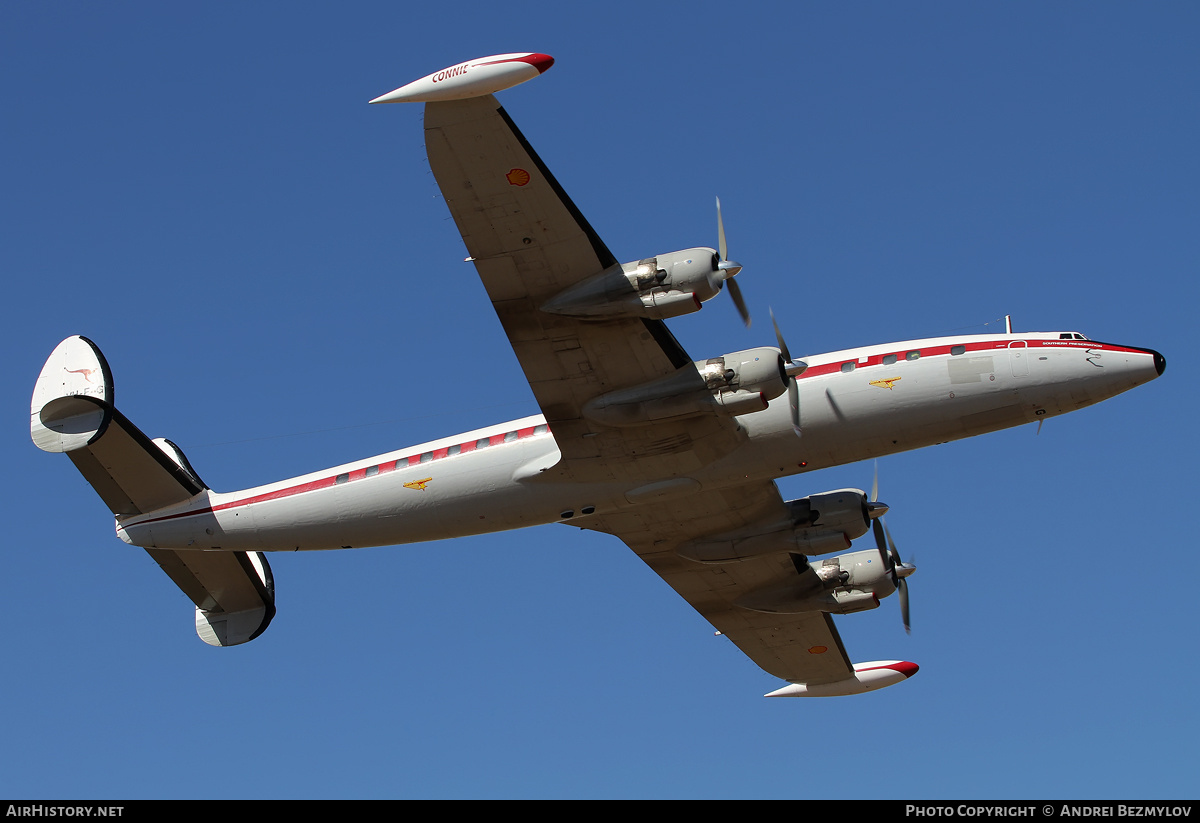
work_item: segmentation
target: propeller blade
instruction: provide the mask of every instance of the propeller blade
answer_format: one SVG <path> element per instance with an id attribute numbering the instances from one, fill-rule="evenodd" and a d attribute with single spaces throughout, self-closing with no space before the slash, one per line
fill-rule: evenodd
<path id="1" fill-rule="evenodd" d="M 736 281 L 731 278 L 725 281 L 728 286 L 730 295 L 746 327 L 751 327 L 751 319 L 739 286 Z"/>
<path id="2" fill-rule="evenodd" d="M 916 570 L 911 564 L 904 564 L 884 519 L 881 514 L 873 519 L 872 528 L 877 548 L 884 563 L 884 567 L 890 574 L 894 588 L 899 594 L 902 617 L 906 633 L 911 634 L 910 610 L 908 588 L 906 578 Z M 872 487 L 869 504 L 877 503 L 879 481 L 878 464 L 876 460 Z M 887 511 L 885 506 L 882 510 Z"/>
<path id="3" fill-rule="evenodd" d="M 886 538 L 889 551 L 889 562 L 893 584 L 899 589 L 899 580 L 896 569 L 902 562 L 890 534 L 890 530 L 886 527 L 886 522 L 882 517 L 878 519 L 882 525 Z"/>
<path id="4" fill-rule="evenodd" d="M 733 278 L 742 270 L 741 265 L 728 259 L 728 252 L 720 201 L 718 196 L 716 201 L 718 224 L 718 262 L 716 268 L 722 279 L 729 287 L 729 293 L 746 327 L 751 327 L 751 318 L 739 286 Z"/>
<path id="5" fill-rule="evenodd" d="M 790 408 L 793 428 L 798 437 L 801 433 L 800 413 L 798 384 L 796 378 L 789 378 L 788 397 Z"/>
<path id="6" fill-rule="evenodd" d="M 889 568 L 889 556 L 887 552 L 884 529 L 880 519 L 877 518 L 872 521 L 872 528 L 878 552 L 885 568 Z"/>
<path id="7" fill-rule="evenodd" d="M 902 563 L 894 542 L 890 534 L 890 530 L 886 526 L 886 522 L 883 522 L 883 528 L 885 533 L 890 554 L 893 560 L 894 564 L 898 565 Z"/>
<path id="8" fill-rule="evenodd" d="M 801 432 L 800 419 L 800 404 L 797 378 L 800 372 L 794 373 L 788 372 L 788 397 L 793 427 L 798 436 Z M 793 362 L 791 355 L 772 310 L 769 310 L 770 315 L 781 354 L 786 363 L 791 366 Z"/>
<path id="9" fill-rule="evenodd" d="M 721 211 L 721 204 L 718 196 L 716 202 L 718 222 L 718 249 L 720 260 L 728 260 L 726 239 Z"/>
<path id="10" fill-rule="evenodd" d="M 911 625 L 909 599 L 907 582 L 905 578 L 899 578 L 898 590 L 903 622 L 906 633 L 911 634 Z"/>
<path id="11" fill-rule="evenodd" d="M 783 337 L 775 317 L 772 310 L 769 310 L 770 315 L 779 347 L 784 360 L 790 363 L 792 359 L 790 352 Z"/>

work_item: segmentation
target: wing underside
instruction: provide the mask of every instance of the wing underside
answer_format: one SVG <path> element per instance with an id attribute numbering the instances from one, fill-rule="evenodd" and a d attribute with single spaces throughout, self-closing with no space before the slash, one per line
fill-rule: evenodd
<path id="1" fill-rule="evenodd" d="M 731 532 L 751 524 L 786 519 L 786 511 L 778 491 L 770 482 L 690 495 L 684 500 L 666 501 L 599 518 L 593 528 L 616 535 L 629 545 L 647 565 L 717 629 L 765 671 L 786 680 L 814 684 L 841 682 L 853 676 L 853 668 L 830 617 L 826 613 L 770 614 L 739 607 L 735 601 L 751 592 L 784 582 L 803 590 L 821 586 L 810 568 L 798 569 L 789 554 L 783 553 L 718 565 L 697 563 L 679 556 L 677 547 L 690 540 Z"/>
<path id="2" fill-rule="evenodd" d="M 582 481 L 628 480 L 646 482 L 690 472 L 732 451 L 743 439 L 734 420 L 710 415 L 617 430 L 588 420 L 582 412 L 587 402 L 603 394 L 678 374 L 695 393 L 705 388 L 689 357 L 661 321 L 626 317 L 584 320 L 541 312 L 541 307 L 563 291 L 618 264 L 616 259 L 493 97 L 484 97 L 425 105 L 426 142 L 430 165 L 491 301 L 563 455 L 556 477 Z"/>
<path id="3" fill-rule="evenodd" d="M 605 425 L 585 413 L 589 402 L 666 380 L 681 393 L 707 391 L 698 369 L 661 321 L 621 315 L 581 318 L 542 309 L 566 291 L 591 287 L 589 280 L 619 264 L 496 100 L 490 96 L 425 105 L 426 144 L 431 168 L 477 270 L 562 454 L 560 464 L 536 479 L 557 482 L 618 482 L 629 505 L 615 512 L 572 519 L 571 524 L 617 535 L 680 595 L 764 670 L 786 680 L 842 694 L 861 689 L 831 618 L 821 610 L 794 614 L 765 613 L 737 605 L 748 594 L 780 585 L 804 594 L 822 585 L 804 558 L 784 552 L 717 565 L 687 560 L 676 551 L 686 542 L 758 528 L 790 526 L 789 511 L 773 483 L 761 482 L 709 490 L 691 478 L 698 470 L 744 445 L 747 435 L 734 416 L 703 412 L 641 425 Z"/>

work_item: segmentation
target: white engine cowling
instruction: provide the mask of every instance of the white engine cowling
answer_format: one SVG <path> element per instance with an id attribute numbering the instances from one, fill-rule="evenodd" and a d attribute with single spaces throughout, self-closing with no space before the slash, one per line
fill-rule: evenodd
<path id="1" fill-rule="evenodd" d="M 888 596 L 896 590 L 877 550 L 850 552 L 811 566 L 821 584 L 816 588 L 805 574 L 759 588 L 735 601 L 739 607 L 759 612 L 789 614 L 817 611 L 840 614 L 847 614 L 879 607 L 879 598 Z"/>
<path id="2" fill-rule="evenodd" d="M 720 293 L 725 277 L 718 267 L 720 261 L 715 249 L 701 247 L 667 253 L 611 267 L 603 272 L 563 291 L 540 307 L 543 312 L 582 318 L 637 317 L 652 319 L 666 319 L 697 311 L 701 308 L 701 304 Z"/>
<path id="3" fill-rule="evenodd" d="M 634 270 L 635 276 L 641 279 L 634 282 L 641 292 L 654 289 L 694 294 L 702 303 L 718 294 L 724 281 L 718 271 L 719 257 L 714 249 L 701 247 L 658 255 L 648 260 L 639 261 Z M 626 264 L 625 268 L 634 264 Z"/>
<path id="4" fill-rule="evenodd" d="M 694 363 L 695 373 L 682 368 L 675 374 L 639 385 L 607 393 L 588 401 L 583 408 L 584 416 L 596 422 L 611 426 L 638 426 L 662 420 L 715 412 L 733 416 L 765 410 L 770 400 L 786 392 L 788 378 L 784 369 L 783 359 L 778 349 L 764 347 L 734 353 Z M 706 391 L 697 384 L 697 374 Z"/>
<path id="5" fill-rule="evenodd" d="M 890 573 L 886 568 L 878 551 L 871 549 L 837 556 L 824 560 L 819 565 L 813 564 L 814 569 L 819 577 L 829 585 L 834 585 L 848 589 L 869 591 L 881 596 L 887 596 L 894 591 Z"/>
<path id="6" fill-rule="evenodd" d="M 766 402 L 779 396 L 787 390 L 788 378 L 782 356 L 778 349 L 765 347 L 736 352 L 694 364 L 719 404 L 722 394 L 749 394 L 760 395 Z"/>

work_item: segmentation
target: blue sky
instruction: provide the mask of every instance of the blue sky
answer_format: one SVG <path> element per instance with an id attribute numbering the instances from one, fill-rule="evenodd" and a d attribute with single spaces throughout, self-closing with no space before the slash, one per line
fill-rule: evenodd
<path id="1" fill-rule="evenodd" d="M 168 4 L 7 2 L 0 10 L 3 269 L 9 297 L 3 328 L 6 431 L 5 676 L 0 687 L 0 795 L 36 797 L 500 797 L 1171 798 L 1197 795 L 1194 534 L 1197 386 L 1189 352 L 1200 260 L 1196 30 L 1195 4 L 847 4 L 609 3 L 590 12 L 560 3 L 468 3 L 216 4 L 186 11 Z M 251 486 L 538 411 L 427 169 L 419 106 L 366 106 L 367 99 L 475 55 L 528 50 L 554 55 L 554 69 L 500 99 L 620 260 L 716 242 L 713 195 L 722 197 L 727 235 L 756 324 L 746 331 L 725 297 L 669 325 L 696 359 L 773 342 L 766 311 L 772 305 L 795 355 L 946 333 L 988 331 L 1008 312 L 1019 329 L 1068 329 L 1165 353 L 1165 378 L 1094 408 L 1032 426 L 881 460 L 881 495 L 902 554 L 915 557 L 912 637 L 904 636 L 896 601 L 837 622 L 855 660 L 910 658 L 923 666 L 917 678 L 874 694 L 835 700 L 763 700 L 777 684 L 720 637 L 616 539 L 555 526 L 431 545 L 272 556 L 280 612 L 265 635 L 244 647 L 211 650 L 194 636 L 191 605 L 142 552 L 115 539 L 109 512 L 67 461 L 29 443 L 25 409 L 40 365 L 61 338 L 81 332 L 101 346 L 115 373 L 118 405 L 149 435 L 171 437 L 216 490 Z M 868 463 L 782 481 L 786 498 L 872 482 Z"/>

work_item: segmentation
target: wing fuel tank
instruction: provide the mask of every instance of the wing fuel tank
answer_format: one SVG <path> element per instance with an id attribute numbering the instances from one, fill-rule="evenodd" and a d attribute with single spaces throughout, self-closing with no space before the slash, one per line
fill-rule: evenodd
<path id="1" fill-rule="evenodd" d="M 434 102 L 464 99 L 486 95 L 523 83 L 540 75 L 553 65 L 554 59 L 548 55 L 540 53 L 511 53 L 478 58 L 446 68 L 373 99 L 370 103 L 419 102 Z"/>
<path id="2" fill-rule="evenodd" d="M 919 667 L 914 663 L 906 661 L 877 661 L 864 663 L 854 664 L 854 677 L 837 682 L 809 685 L 802 683 L 794 683 L 769 693 L 765 697 L 814 697 L 851 695 L 884 688 L 906 680 L 918 671 Z"/>

